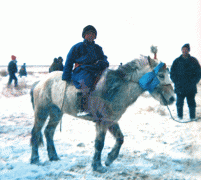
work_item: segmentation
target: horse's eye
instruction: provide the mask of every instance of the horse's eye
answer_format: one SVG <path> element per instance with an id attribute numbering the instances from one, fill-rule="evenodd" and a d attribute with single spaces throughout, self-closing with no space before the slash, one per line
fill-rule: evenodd
<path id="1" fill-rule="evenodd" d="M 165 76 L 162 74 L 161 75 L 160 73 L 159 78 L 164 79 Z"/>

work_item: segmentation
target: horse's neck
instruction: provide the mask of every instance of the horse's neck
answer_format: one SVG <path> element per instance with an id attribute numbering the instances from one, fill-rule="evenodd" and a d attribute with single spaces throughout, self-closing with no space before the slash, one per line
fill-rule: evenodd
<path id="1" fill-rule="evenodd" d="M 137 99 L 144 91 L 140 86 L 138 82 L 141 77 L 145 74 L 150 71 L 150 68 L 144 67 L 141 69 L 140 69 L 127 79 L 128 82 L 120 85 L 121 86 L 119 92 L 116 93 L 114 98 L 108 102 L 113 108 L 116 111 L 125 109 L 136 101 Z M 101 96 L 101 95 L 105 88 L 105 83 L 104 83 L 106 75 L 107 75 L 107 70 L 105 74 L 101 79 L 100 79 L 96 87 L 96 89 L 94 95 L 97 96 Z"/>
<path id="2" fill-rule="evenodd" d="M 143 90 L 139 85 L 137 82 L 131 82 L 127 84 L 122 91 L 118 96 L 118 97 L 114 99 L 112 103 L 113 107 L 113 109 L 116 109 L 117 111 L 121 109 L 124 110 L 128 108 L 128 106 L 132 105 L 144 91 Z"/>
<path id="3" fill-rule="evenodd" d="M 119 103 L 118 101 L 115 102 L 115 106 L 124 107 L 125 109 L 129 106 L 133 104 L 145 91 L 140 87 L 139 83 L 139 79 L 148 72 L 152 71 L 153 70 L 149 67 L 151 66 L 144 66 L 135 72 L 132 77 L 133 80 L 130 80 L 124 87 L 118 98 L 119 99 Z"/>
<path id="4" fill-rule="evenodd" d="M 143 66 L 145 67 L 140 68 L 142 69 L 136 70 L 136 73 L 134 73 L 132 78 L 134 82 L 138 83 L 141 77 L 147 73 L 152 71 L 153 70 L 149 67 L 151 66 Z"/>

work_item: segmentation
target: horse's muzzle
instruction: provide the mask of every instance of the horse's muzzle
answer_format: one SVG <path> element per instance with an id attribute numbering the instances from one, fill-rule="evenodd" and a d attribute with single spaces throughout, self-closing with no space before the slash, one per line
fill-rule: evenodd
<path id="1" fill-rule="evenodd" d="M 175 100 L 175 98 L 173 96 L 169 98 L 169 104 L 172 104 Z"/>
<path id="2" fill-rule="evenodd" d="M 161 94 L 163 101 L 164 105 L 169 105 L 173 104 L 173 103 L 175 100 L 174 96 L 172 96 L 168 99 L 167 99 Z"/>

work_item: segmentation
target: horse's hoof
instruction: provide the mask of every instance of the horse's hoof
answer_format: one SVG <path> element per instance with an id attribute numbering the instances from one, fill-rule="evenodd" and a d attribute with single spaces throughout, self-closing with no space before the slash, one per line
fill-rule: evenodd
<path id="1" fill-rule="evenodd" d="M 107 169 L 101 165 L 97 166 L 92 165 L 93 169 L 93 171 L 100 172 L 98 173 L 103 173 L 107 172 Z"/>
<path id="2" fill-rule="evenodd" d="M 31 159 L 30 163 L 33 164 L 39 164 L 39 157 L 35 157 L 37 158 L 31 158 Z"/>
<path id="3" fill-rule="evenodd" d="M 50 161 L 56 161 L 60 160 L 60 158 L 56 156 L 54 156 L 50 158 Z"/>
<path id="4" fill-rule="evenodd" d="M 107 159 L 105 162 L 105 165 L 108 166 L 109 166 L 114 162 L 108 158 Z"/>

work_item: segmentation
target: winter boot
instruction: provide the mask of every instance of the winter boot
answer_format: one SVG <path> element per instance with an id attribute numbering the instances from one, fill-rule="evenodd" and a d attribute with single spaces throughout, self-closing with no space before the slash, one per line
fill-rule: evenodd
<path id="1" fill-rule="evenodd" d="M 195 120 L 195 118 L 196 108 L 194 107 L 189 107 L 189 111 L 190 117 L 191 120 Z"/>
<path id="2" fill-rule="evenodd" d="M 77 114 L 78 117 L 87 116 L 91 114 L 85 110 L 89 109 L 88 108 L 87 104 L 88 102 L 87 103 L 88 100 L 88 96 L 84 96 L 83 93 L 80 92 L 78 95 L 80 97 L 79 100 L 81 97 L 81 101 L 79 111 Z"/>
<path id="3" fill-rule="evenodd" d="M 183 119 L 183 107 L 177 107 L 177 115 L 179 119 Z"/>

